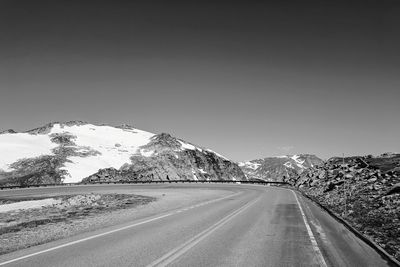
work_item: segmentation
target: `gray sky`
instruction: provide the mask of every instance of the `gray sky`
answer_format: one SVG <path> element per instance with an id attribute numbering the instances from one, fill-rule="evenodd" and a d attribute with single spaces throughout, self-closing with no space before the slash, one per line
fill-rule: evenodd
<path id="1" fill-rule="evenodd" d="M 252 159 L 274 155 L 300 153 L 312 153 L 324 158 L 342 154 L 351 155 L 376 154 L 388 151 L 400 151 L 400 4 L 396 1 L 333 1 L 329 4 L 318 1 L 278 1 L 266 3 L 259 1 L 33 1 L 15 1 L 1 0 L 0 6 L 0 128 L 22 130 L 33 128 L 51 121 L 86 120 L 95 123 L 119 124 L 128 123 L 138 128 L 156 133 L 167 132 L 186 140 L 212 149 L 236 161 Z"/>

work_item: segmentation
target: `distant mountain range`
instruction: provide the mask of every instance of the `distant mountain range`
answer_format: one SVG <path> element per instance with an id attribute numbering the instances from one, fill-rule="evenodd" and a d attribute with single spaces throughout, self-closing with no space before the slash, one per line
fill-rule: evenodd
<path id="1" fill-rule="evenodd" d="M 267 157 L 262 159 L 258 159 L 245 162 L 240 162 L 239 165 L 248 178 L 249 179 L 255 179 L 267 181 L 284 181 L 286 178 L 295 176 L 302 173 L 306 169 L 323 163 L 323 160 L 314 155 L 306 154 L 301 154 L 297 155 L 290 155 L 274 157 Z"/>
<path id="2" fill-rule="evenodd" d="M 237 164 L 209 149 L 194 145 L 165 133 L 155 134 L 137 129 L 128 125 L 116 126 L 96 125 L 80 121 L 73 121 L 63 123 L 55 122 L 35 129 L 20 133 L 13 130 L 3 131 L 0 135 L 0 184 L 11 184 L 22 185 L 29 184 L 81 182 L 84 178 L 85 182 L 128 180 L 176 180 L 180 179 L 201 180 L 246 180 L 245 175 Z"/>

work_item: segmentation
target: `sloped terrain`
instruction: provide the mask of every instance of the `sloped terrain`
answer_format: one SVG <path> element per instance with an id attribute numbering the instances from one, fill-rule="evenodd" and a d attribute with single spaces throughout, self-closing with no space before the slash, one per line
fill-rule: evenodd
<path id="1" fill-rule="evenodd" d="M 22 185 L 52 183 L 70 183 L 80 182 L 85 178 L 89 178 L 84 181 L 101 181 L 105 176 L 109 180 L 189 179 L 219 179 L 240 180 L 245 179 L 243 172 L 236 164 L 208 149 L 202 148 L 166 134 L 155 134 L 133 128 L 127 125 L 115 127 L 104 125 L 95 125 L 79 121 L 73 121 L 65 123 L 53 123 L 22 133 L 18 133 L 12 130 L 7 130 L 0 134 L 0 184 L 7 185 Z"/>
<path id="2" fill-rule="evenodd" d="M 243 171 L 234 163 L 217 155 L 209 150 L 199 148 L 181 141 L 168 134 L 162 134 L 153 136 L 148 144 L 141 147 L 141 151 L 149 156 L 144 157 L 139 154 L 132 155 L 130 159 L 131 163 L 125 164 L 118 170 L 114 168 L 103 169 L 87 178 L 82 181 L 87 182 L 110 181 L 160 180 L 240 180 L 244 179 Z"/>
<path id="3" fill-rule="evenodd" d="M 242 169 L 249 179 L 256 179 L 268 181 L 283 181 L 287 178 L 284 177 L 291 177 L 298 174 L 302 172 L 306 169 L 322 163 L 323 161 L 314 155 L 304 154 L 298 155 L 293 155 L 274 157 L 269 157 L 262 159 L 258 159 L 245 162 L 239 163 L 239 165 Z"/>
<path id="4" fill-rule="evenodd" d="M 370 156 L 360 157 L 350 157 L 344 158 L 344 165 L 341 158 L 336 157 L 330 159 L 320 166 L 315 166 L 306 170 L 296 177 L 292 177 L 286 181 L 296 186 L 307 195 L 326 207 L 347 221 L 365 235 L 370 237 L 383 248 L 400 260 L 400 154 L 392 154 L 388 153 L 377 157 Z"/>

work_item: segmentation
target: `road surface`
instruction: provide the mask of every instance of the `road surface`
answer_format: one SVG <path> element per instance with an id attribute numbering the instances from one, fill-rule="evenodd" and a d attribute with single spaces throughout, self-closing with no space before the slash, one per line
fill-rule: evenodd
<path id="1" fill-rule="evenodd" d="M 386 262 L 378 253 L 313 203 L 293 191 L 281 188 L 253 185 L 237 185 L 211 184 L 189 185 L 126 185 L 114 186 L 116 192 L 123 187 L 157 189 L 179 188 L 183 190 L 196 188 L 207 189 L 216 188 L 229 191 L 229 195 L 179 208 L 118 225 L 37 246 L 0 256 L 0 266 L 168 266 L 353 266 L 393 266 Z M 30 194 L 30 189 L 0 192 L 0 197 L 15 194 Z M 67 190 L 85 191 L 84 187 L 72 187 Z M 57 188 L 40 188 L 35 191 L 57 190 Z M 92 191 L 102 187 L 91 186 Z"/>

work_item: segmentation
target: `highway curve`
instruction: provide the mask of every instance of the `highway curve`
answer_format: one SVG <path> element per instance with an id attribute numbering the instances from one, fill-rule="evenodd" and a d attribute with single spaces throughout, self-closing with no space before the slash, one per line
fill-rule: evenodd
<path id="1" fill-rule="evenodd" d="M 175 189 L 185 190 L 189 188 L 211 189 L 216 188 L 229 191 L 228 195 L 155 214 L 142 218 L 83 234 L 18 251 L 0 256 L 0 266 L 173 266 L 388 266 L 392 266 L 381 257 L 378 253 L 313 203 L 288 189 L 255 185 L 237 185 L 211 184 L 183 185 L 128 185 L 111 187 L 116 193 L 121 188 L 130 187 L 135 194 L 135 189 Z M 84 192 L 86 187 L 80 186 L 66 189 L 61 187 L 0 191 L 0 196 L 17 194 L 28 195 L 32 193 L 65 190 Z M 90 186 L 91 191 L 101 190 L 104 186 Z"/>

